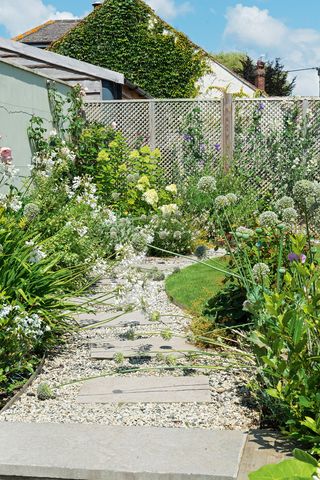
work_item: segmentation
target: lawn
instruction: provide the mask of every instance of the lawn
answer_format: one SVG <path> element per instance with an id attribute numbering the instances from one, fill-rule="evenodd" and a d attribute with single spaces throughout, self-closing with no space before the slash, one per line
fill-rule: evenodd
<path id="1" fill-rule="evenodd" d="M 169 276 L 166 281 L 166 290 L 168 295 L 173 302 L 189 311 L 190 313 L 198 315 L 202 313 L 204 303 L 221 289 L 225 274 L 212 269 L 212 267 L 205 265 L 201 263 L 197 263 Z M 218 259 L 205 260 L 206 264 L 220 268 L 226 268 L 227 264 L 226 259 L 222 258 Z"/>

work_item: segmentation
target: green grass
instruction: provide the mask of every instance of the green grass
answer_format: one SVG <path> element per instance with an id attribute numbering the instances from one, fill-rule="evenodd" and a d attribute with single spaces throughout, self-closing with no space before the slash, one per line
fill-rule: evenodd
<path id="1" fill-rule="evenodd" d="M 204 303 L 220 290 L 225 276 L 223 273 L 216 271 L 205 265 L 197 263 L 169 276 L 166 281 L 166 290 L 168 295 L 175 303 L 189 311 L 191 313 L 197 315 L 201 315 Z M 226 268 L 227 262 L 224 258 L 212 259 L 204 262 L 208 264 L 220 268 Z"/>

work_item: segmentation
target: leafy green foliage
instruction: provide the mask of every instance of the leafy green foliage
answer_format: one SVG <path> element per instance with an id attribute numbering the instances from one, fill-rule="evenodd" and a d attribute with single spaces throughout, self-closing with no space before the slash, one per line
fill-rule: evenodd
<path id="1" fill-rule="evenodd" d="M 236 52 L 221 52 L 216 54 L 212 54 L 215 60 L 228 68 L 234 72 L 240 75 L 243 71 L 243 63 L 247 57 L 248 56 L 244 53 L 242 52 L 238 52 L 234 51 Z"/>
<path id="2" fill-rule="evenodd" d="M 268 465 L 263 467 L 257 471 L 249 474 L 249 480 L 311 480 L 316 473 L 317 467 L 317 461 L 304 451 L 297 449 L 294 452 L 295 459 L 285 460 L 277 464 Z"/>
<path id="3" fill-rule="evenodd" d="M 103 5 L 94 11 L 66 35 L 51 46 L 51 50 L 61 54 L 124 73 L 125 77 L 135 83 L 155 97 L 174 98 L 194 97 L 197 92 L 195 83 L 203 74 L 206 68 L 203 52 L 197 50 L 186 36 L 178 32 L 155 15 L 152 9 L 141 0 L 106 0 Z"/>

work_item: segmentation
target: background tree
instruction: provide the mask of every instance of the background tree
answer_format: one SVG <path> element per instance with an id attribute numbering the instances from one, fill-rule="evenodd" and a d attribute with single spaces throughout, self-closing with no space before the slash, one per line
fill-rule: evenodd
<path id="1" fill-rule="evenodd" d="M 266 62 L 266 85 L 265 89 L 267 94 L 271 96 L 287 96 L 291 95 L 295 86 L 296 78 L 289 82 L 288 74 L 285 70 L 280 58 L 277 58 Z M 252 84 L 255 85 L 255 78 L 256 62 L 249 56 L 245 53 L 241 52 L 221 52 L 217 54 L 213 56 L 217 61 L 233 71 Z"/>

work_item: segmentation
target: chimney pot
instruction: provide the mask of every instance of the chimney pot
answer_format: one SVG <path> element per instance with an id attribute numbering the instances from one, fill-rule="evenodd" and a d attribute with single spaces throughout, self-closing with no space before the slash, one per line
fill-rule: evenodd
<path id="1" fill-rule="evenodd" d="M 92 5 L 94 9 L 95 9 L 100 6 L 101 6 L 103 2 L 101 1 L 97 1 L 92 4 Z"/>
<path id="2" fill-rule="evenodd" d="M 265 74 L 266 76 L 265 64 L 266 63 L 261 60 L 258 60 L 257 63 L 255 73 L 255 84 L 256 88 L 262 91 L 265 91 Z"/>

